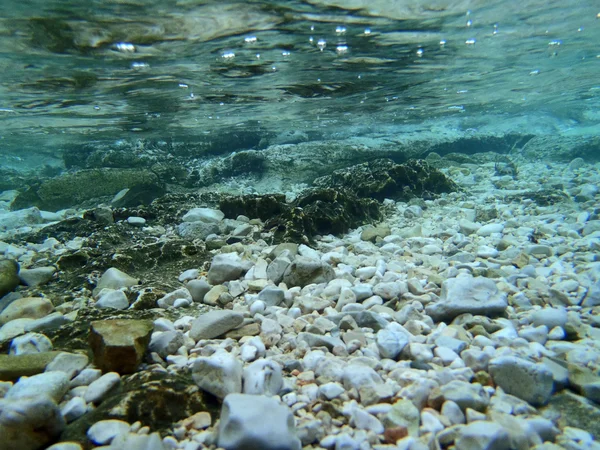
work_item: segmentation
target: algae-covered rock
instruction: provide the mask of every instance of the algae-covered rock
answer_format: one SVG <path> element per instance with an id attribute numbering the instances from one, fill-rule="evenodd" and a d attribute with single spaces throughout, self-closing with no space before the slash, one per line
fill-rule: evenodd
<path id="1" fill-rule="evenodd" d="M 20 281 L 18 274 L 19 270 L 19 265 L 15 260 L 0 260 L 0 298 L 12 291 L 19 285 Z"/>
<path id="2" fill-rule="evenodd" d="M 441 172 L 431 166 L 425 160 L 412 160 L 402 164 L 397 164 L 389 159 L 380 159 L 356 165 L 344 169 L 336 170 L 330 175 L 315 179 L 314 184 L 318 186 L 336 189 L 345 188 L 355 193 L 360 198 L 373 198 L 379 200 L 390 198 L 400 200 L 406 200 L 416 197 L 430 198 L 440 193 L 458 191 L 458 186 Z"/>
<path id="3" fill-rule="evenodd" d="M 45 368 L 62 352 L 56 351 L 45 352 L 17 355 L 0 355 L 0 381 L 15 381 L 22 376 L 30 376 L 44 372 Z"/>
<path id="4" fill-rule="evenodd" d="M 113 195 L 126 188 L 130 188 L 137 185 L 150 184 L 155 184 L 159 181 L 155 173 L 142 169 L 91 169 L 61 175 L 43 182 L 39 185 L 32 187 L 18 196 L 12 204 L 12 209 L 19 209 L 30 206 L 36 206 L 45 210 L 54 211 L 72 206 L 89 199 Z"/>

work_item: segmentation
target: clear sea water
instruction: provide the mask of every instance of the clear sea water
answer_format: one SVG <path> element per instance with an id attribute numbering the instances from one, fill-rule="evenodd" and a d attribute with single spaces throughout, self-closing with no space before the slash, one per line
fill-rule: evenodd
<path id="1" fill-rule="evenodd" d="M 597 134 L 600 115 L 600 3 L 590 0 L 456 0 L 370 0 L 248 1 L 148 0 L 3 0 L 0 6 L 0 165 L 25 170 L 45 164 L 60 166 L 63 149 L 92 142 L 143 139 L 187 141 L 236 132 L 281 133 L 299 131 L 311 137 L 332 139 L 376 133 L 394 135 L 408 131 L 435 134 L 451 132 L 490 133 Z"/>

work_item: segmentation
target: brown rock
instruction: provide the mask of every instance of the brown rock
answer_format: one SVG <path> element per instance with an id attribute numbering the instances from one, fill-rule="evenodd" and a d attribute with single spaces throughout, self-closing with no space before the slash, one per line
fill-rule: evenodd
<path id="1" fill-rule="evenodd" d="M 396 426 L 398 427 L 387 428 L 384 432 L 384 442 L 388 444 L 396 444 L 397 441 L 404 438 L 408 436 L 408 429 L 403 426 Z"/>
<path id="2" fill-rule="evenodd" d="M 139 365 L 148 346 L 153 329 L 153 323 L 147 320 L 112 319 L 114 320 L 96 321 L 92 322 L 90 328 L 89 342 L 93 352 L 95 365 L 104 372 L 117 372 L 121 374 L 133 373 Z"/>

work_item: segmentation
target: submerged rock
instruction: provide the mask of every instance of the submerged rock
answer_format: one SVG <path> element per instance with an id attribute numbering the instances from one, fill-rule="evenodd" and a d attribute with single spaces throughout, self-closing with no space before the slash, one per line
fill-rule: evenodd
<path id="1" fill-rule="evenodd" d="M 0 298 L 13 291 L 19 285 L 20 281 L 18 274 L 19 272 L 19 264 L 15 261 L 11 259 L 6 259 L 4 260 L 0 260 Z"/>
<path id="2" fill-rule="evenodd" d="M 52 211 L 56 211 L 60 209 L 71 207 L 85 200 L 113 195 L 126 188 L 130 188 L 137 185 L 152 184 L 157 183 L 158 179 L 154 173 L 148 170 L 138 169 L 93 169 L 63 174 L 43 182 L 39 186 L 34 186 L 19 194 L 12 204 L 13 210 L 31 206 L 36 206 L 41 209 Z"/>
<path id="3" fill-rule="evenodd" d="M 150 342 L 153 326 L 152 321 L 142 320 L 112 319 L 114 320 L 96 321 L 91 323 L 90 328 L 89 343 L 93 353 L 95 365 L 105 372 L 117 372 L 122 374 L 133 373 L 139 365 Z"/>
<path id="4" fill-rule="evenodd" d="M 494 281 L 490 279 L 482 277 L 473 277 L 469 275 L 450 279 L 443 281 L 441 295 L 439 301 L 426 306 L 426 313 L 436 321 L 443 321 L 450 322 L 460 314 L 469 313 L 474 315 L 495 316 L 502 314 L 508 306 L 507 295 L 499 291 Z"/>
<path id="5" fill-rule="evenodd" d="M 341 188 L 349 189 L 361 198 L 373 198 L 381 201 L 387 198 L 399 200 L 406 200 L 416 197 L 431 198 L 437 194 L 456 191 L 458 187 L 454 182 L 437 169 L 431 166 L 425 160 L 411 160 L 403 164 L 397 164 L 389 159 L 378 159 L 373 161 L 362 163 L 347 168 L 334 171 L 333 174 L 315 179 L 314 185 L 336 189 Z"/>
<path id="6" fill-rule="evenodd" d="M 261 395 L 231 394 L 224 398 L 219 424 L 217 445 L 227 450 L 250 450 L 254 449 L 271 450 L 300 450 L 301 442 L 297 435 L 291 410 L 285 405 L 273 398 Z"/>

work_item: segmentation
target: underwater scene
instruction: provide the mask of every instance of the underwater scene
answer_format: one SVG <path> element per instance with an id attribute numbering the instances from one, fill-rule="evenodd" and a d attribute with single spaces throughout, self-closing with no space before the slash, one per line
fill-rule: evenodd
<path id="1" fill-rule="evenodd" d="M 301 450 L 577 450 L 600 449 L 600 158 L 600 2 L 589 0 L 164 0 L 2 0 L 0 7 L 0 450 Z"/>

